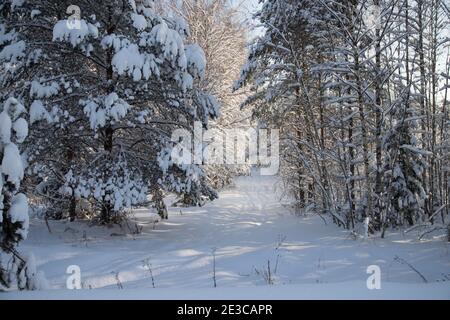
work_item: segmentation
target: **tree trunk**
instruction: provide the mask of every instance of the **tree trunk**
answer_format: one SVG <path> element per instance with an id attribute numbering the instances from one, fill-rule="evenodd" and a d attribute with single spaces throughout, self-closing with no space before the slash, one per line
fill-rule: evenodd
<path id="1" fill-rule="evenodd" d="M 382 36 L 378 25 L 375 32 L 376 36 L 375 53 L 375 117 L 376 135 L 375 139 L 376 145 L 376 166 L 375 189 L 375 208 L 374 215 L 372 218 L 372 223 L 375 230 L 380 230 L 381 225 L 382 197 L 382 191 L 383 187 L 382 182 L 382 99 L 381 76 L 381 44 Z M 379 0 L 374 1 L 374 5 L 379 6 Z"/>
<path id="2" fill-rule="evenodd" d="M 75 197 L 75 196 L 72 195 L 70 199 L 69 214 L 69 218 L 72 223 L 75 220 L 76 216 L 76 205 L 77 201 Z"/>
<path id="3" fill-rule="evenodd" d="M 372 194 L 371 181 L 370 176 L 369 153 L 368 137 L 367 128 L 367 124 L 364 105 L 363 88 L 360 73 L 360 66 L 359 55 L 358 50 L 354 52 L 356 83 L 358 100 L 358 107 L 360 120 L 363 155 L 363 159 L 365 178 L 366 183 L 367 201 L 366 217 L 372 218 L 373 213 Z M 357 48 L 357 44 L 355 43 L 355 49 Z"/>
<path id="4" fill-rule="evenodd" d="M 111 215 L 112 207 L 109 202 L 104 201 L 103 204 L 101 212 L 100 221 L 103 224 L 109 224 L 111 221 Z"/>

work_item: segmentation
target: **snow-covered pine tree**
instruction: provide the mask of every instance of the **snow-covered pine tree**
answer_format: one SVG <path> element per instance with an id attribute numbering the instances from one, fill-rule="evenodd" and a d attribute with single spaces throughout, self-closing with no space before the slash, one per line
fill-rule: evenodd
<path id="1" fill-rule="evenodd" d="M 153 11 L 153 0 L 130 1 L 120 0 L 103 2 L 81 1 L 75 7 L 68 1 L 44 0 L 23 2 L 8 1 L 1 7 L 4 13 L 3 34 L 15 33 L 14 39 L 6 36 L 1 57 L 13 50 L 17 53 L 10 60 L 14 67 L 2 80 L 6 84 L 3 96 L 14 94 L 29 103 L 32 127 L 28 153 L 33 170 L 39 174 L 39 191 L 53 191 L 50 197 L 64 200 L 64 195 L 72 201 L 84 198 L 93 204 L 102 222 L 110 222 L 125 209 L 145 202 L 148 191 L 158 189 L 193 195 L 195 199 L 215 197 L 215 193 L 207 184 L 202 170 L 195 164 L 177 165 L 170 157 L 172 147 L 171 132 L 178 128 L 193 128 L 193 121 L 201 121 L 206 128 L 209 118 L 217 116 L 218 105 L 212 95 L 198 89 L 197 83 L 204 75 L 206 62 L 203 51 L 195 44 L 187 44 L 188 29 L 181 19 L 161 16 Z"/>
<path id="2" fill-rule="evenodd" d="M 28 134 L 28 123 L 22 116 L 26 111 L 24 106 L 17 100 L 11 97 L 3 103 L 0 109 L 0 157 L 1 161 L 0 168 L 0 291 L 16 285 L 19 289 L 40 289 L 43 283 L 41 274 L 37 273 L 33 256 L 26 257 L 20 254 L 16 248 L 19 242 L 26 239 L 29 227 L 28 202 L 26 195 L 19 192 L 21 183 L 24 176 L 24 169 L 25 165 L 18 146 L 24 141 Z"/>

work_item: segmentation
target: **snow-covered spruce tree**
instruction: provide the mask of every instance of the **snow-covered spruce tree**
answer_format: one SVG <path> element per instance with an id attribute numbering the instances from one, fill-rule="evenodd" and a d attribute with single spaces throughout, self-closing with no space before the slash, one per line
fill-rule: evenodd
<path id="1" fill-rule="evenodd" d="M 386 181 L 388 181 L 386 193 L 388 197 L 388 203 L 386 212 L 386 216 L 383 220 L 383 227 L 388 226 L 402 226 L 406 223 L 411 226 L 418 222 L 424 222 L 424 203 L 426 196 L 423 180 L 423 172 L 428 167 L 424 157 L 429 153 L 424 151 L 419 148 L 417 139 L 412 132 L 416 126 L 416 120 L 410 109 L 404 107 L 398 109 L 395 122 L 391 130 L 388 131 L 384 142 L 384 147 L 386 150 L 385 170 L 384 171 Z"/>
<path id="2" fill-rule="evenodd" d="M 93 204 L 102 222 L 108 223 L 127 208 L 145 202 L 148 191 L 165 190 L 192 195 L 197 200 L 203 197 L 214 198 L 216 193 L 207 185 L 202 169 L 193 164 L 178 165 L 170 158 L 172 146 L 171 133 L 178 128 L 193 128 L 193 121 L 201 121 L 206 128 L 209 118 L 216 116 L 218 106 L 214 98 L 205 91 L 198 90 L 197 82 L 204 76 L 205 60 L 203 51 L 195 44 L 185 44 L 188 31 L 181 19 L 164 17 L 155 13 L 152 1 L 109 1 L 103 2 L 79 1 L 76 8 L 68 1 L 30 1 L 23 2 L 8 1 L 3 8 L 6 13 L 5 33 L 14 29 L 23 45 L 17 58 L 18 62 L 11 79 L 18 76 L 21 68 L 28 72 L 21 75 L 21 86 L 12 85 L 15 95 L 29 102 L 33 127 L 28 153 L 34 171 L 39 173 L 40 190 L 58 194 L 56 198 L 87 199 Z M 66 19 L 66 12 L 74 14 Z M 45 183 L 53 184 L 49 189 Z"/>
<path id="3" fill-rule="evenodd" d="M 28 135 L 28 123 L 22 116 L 25 112 L 24 106 L 14 98 L 8 98 L 0 108 L 0 157 L 1 161 L 0 170 L 0 291 L 16 285 L 19 289 L 39 289 L 43 283 L 41 274 L 36 273 L 33 256 L 25 257 L 16 250 L 18 243 L 27 237 L 29 225 L 28 206 L 27 198 L 24 194 L 19 192 L 21 182 L 24 175 L 24 164 L 18 147 Z"/>

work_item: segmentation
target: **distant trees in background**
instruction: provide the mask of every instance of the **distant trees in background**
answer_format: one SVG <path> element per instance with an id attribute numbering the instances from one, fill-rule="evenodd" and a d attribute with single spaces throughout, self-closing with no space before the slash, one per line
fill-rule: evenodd
<path id="1" fill-rule="evenodd" d="M 239 111 L 240 106 L 247 96 L 245 89 L 233 92 L 233 83 L 239 77 L 240 71 L 247 57 L 248 27 L 245 23 L 242 14 L 242 5 L 229 0 L 166 0 L 161 2 L 161 10 L 173 13 L 183 18 L 189 27 L 190 33 L 188 41 L 199 45 L 205 53 L 207 64 L 204 78 L 200 83 L 201 88 L 210 92 L 215 96 L 220 104 L 220 116 L 211 122 L 210 128 L 212 133 L 211 144 L 215 140 L 225 143 L 224 130 L 236 128 L 246 128 L 250 126 L 251 112 L 248 108 Z M 223 164 L 216 160 L 214 164 L 204 164 L 209 182 L 217 189 L 231 184 L 235 176 L 249 173 L 250 166 L 245 164 L 226 164 L 226 159 L 221 158 Z"/>
<path id="2" fill-rule="evenodd" d="M 368 217 L 370 232 L 383 234 L 390 227 L 434 224 L 443 228 L 450 209 L 449 189 L 450 151 L 449 82 L 450 60 L 449 3 L 445 0 L 401 0 L 397 1 L 375 0 L 265 0 L 256 16 L 264 27 L 264 34 L 254 41 L 236 88 L 251 85 L 251 95 L 243 104 L 254 107 L 254 115 L 261 122 L 281 129 L 281 174 L 287 195 L 294 199 L 293 206 L 298 212 L 309 210 L 330 214 L 336 224 L 351 229 Z"/>

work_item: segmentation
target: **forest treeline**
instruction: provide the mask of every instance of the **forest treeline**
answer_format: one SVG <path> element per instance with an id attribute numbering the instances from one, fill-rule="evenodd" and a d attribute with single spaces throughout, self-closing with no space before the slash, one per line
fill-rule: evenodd
<path id="1" fill-rule="evenodd" d="M 445 229 L 449 209 L 450 130 L 448 95 L 450 59 L 449 52 L 449 3 L 444 0 L 360 0 L 267 0 L 261 2 L 262 8 L 256 15 L 264 30 L 251 47 L 249 57 L 235 88 L 251 85 L 251 94 L 244 104 L 255 107 L 254 116 L 268 126 L 280 128 L 282 133 L 281 150 L 283 184 L 288 196 L 294 198 L 293 207 L 299 212 L 310 210 L 322 214 L 330 214 L 338 225 L 351 229 L 365 221 L 370 232 L 384 235 L 386 228 L 405 226 L 431 226 L 436 229 Z"/>

